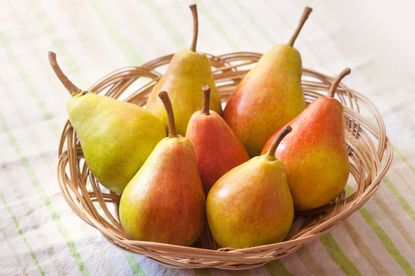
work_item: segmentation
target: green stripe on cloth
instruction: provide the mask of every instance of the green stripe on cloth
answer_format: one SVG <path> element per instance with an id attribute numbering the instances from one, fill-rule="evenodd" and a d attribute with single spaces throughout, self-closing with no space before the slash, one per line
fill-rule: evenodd
<path id="1" fill-rule="evenodd" d="M 12 253 L 16 261 L 18 266 L 22 271 L 21 271 L 23 275 L 29 275 L 29 273 L 27 271 L 27 265 L 31 265 L 29 263 L 25 262 L 22 261 L 21 254 L 18 254 L 15 249 L 16 245 L 17 244 L 13 243 L 9 240 L 10 238 L 10 236 L 5 234 L 5 231 L 3 231 L 4 229 L 9 227 L 9 225 L 4 226 L 6 227 L 0 229 L 0 231 L 1 237 L 8 247 Z M 29 254 L 32 258 L 31 252 L 30 254 L 30 250 L 28 247 L 29 253 Z M 3 247 L 3 251 L 7 251 L 8 250 Z"/>
<path id="2" fill-rule="evenodd" d="M 189 25 L 189 36 L 188 38 L 184 38 L 179 32 L 177 32 L 173 24 L 168 20 L 166 16 L 163 15 L 164 12 L 157 6 L 156 1 L 146 1 L 142 3 L 144 4 L 156 15 L 161 26 L 166 29 L 167 33 L 175 44 L 180 47 L 182 47 L 187 44 L 186 43 L 190 45 L 191 39 L 192 29 L 191 29 L 193 25 Z M 191 14 L 189 9 L 189 17 L 191 17 Z"/>
<path id="3" fill-rule="evenodd" d="M 41 9 L 39 1 L 29 0 L 31 1 L 27 1 L 33 13 L 42 27 L 50 42 L 57 48 L 64 63 L 73 68 L 77 70 L 78 74 L 77 77 L 84 79 L 84 74 L 80 74 L 80 69 L 73 58 L 70 52 L 66 47 L 66 45 L 63 40 L 61 40 L 54 26 L 53 22 L 49 21 L 48 15 Z M 46 55 L 46 50 L 45 53 Z"/>
<path id="4" fill-rule="evenodd" d="M 25 170 L 37 192 L 41 198 L 42 202 L 46 207 L 51 217 L 65 241 L 80 270 L 83 275 L 89 275 L 88 271 L 74 243 L 71 239 L 67 231 L 63 226 L 60 220 L 60 216 L 59 215 L 54 208 L 49 197 L 45 192 L 42 187 L 35 171 L 31 165 L 29 159 L 23 153 L 17 141 L 13 135 L 9 127 L 6 122 L 2 113 L 0 111 L 0 127 L 7 136 L 9 144 L 12 146 L 18 157 L 22 166 Z"/>
<path id="5" fill-rule="evenodd" d="M 282 275 L 287 276 L 291 275 L 284 266 L 279 260 L 274 260 L 276 261 L 272 261 L 266 264 L 265 266 L 267 270 L 271 275 L 280 276 Z"/>
<path id="6" fill-rule="evenodd" d="M 196 275 L 201 276 L 208 276 L 212 274 L 210 272 L 209 269 L 195 269 L 192 271 L 194 271 Z"/>
<path id="7" fill-rule="evenodd" d="M 211 26 L 213 26 L 217 33 L 221 35 L 232 48 L 237 49 L 239 48 L 239 45 L 229 36 L 227 34 L 221 26 L 214 16 L 212 16 L 209 12 L 203 5 L 200 1 L 196 1 L 198 6 L 198 8 L 202 14 L 203 13 L 207 17 Z"/>
<path id="8" fill-rule="evenodd" d="M 40 110 L 45 121 L 47 121 L 49 125 L 54 132 L 54 134 L 58 133 L 58 127 L 53 120 L 53 116 L 51 112 L 47 110 L 47 108 L 44 101 L 40 100 L 35 86 L 32 82 L 29 76 L 26 72 L 23 66 L 20 62 L 17 56 L 12 51 L 9 43 L 4 34 L 0 32 L 0 46 L 3 48 L 5 53 L 12 64 L 15 68 L 23 84 L 30 95 L 34 99 L 36 99 L 35 103 L 36 103 L 38 109 Z"/>
<path id="9" fill-rule="evenodd" d="M 411 233 L 410 233 L 406 230 L 406 226 L 402 223 L 405 221 L 396 216 L 391 208 L 390 209 L 391 205 L 387 202 L 382 199 L 383 198 L 377 195 L 379 194 L 374 194 L 372 197 L 377 205 L 383 212 L 386 216 L 392 223 L 405 240 L 407 243 L 412 249 L 415 253 L 415 241 Z"/>
<path id="10" fill-rule="evenodd" d="M 402 195 L 398 190 L 391 180 L 386 176 L 383 179 L 384 182 L 386 186 L 390 191 L 398 200 L 404 209 L 412 219 L 415 223 L 415 212 L 412 208 L 408 202 Z"/>
<path id="11" fill-rule="evenodd" d="M 145 274 L 141 268 L 138 261 L 135 256 L 134 254 L 130 253 L 125 253 L 125 257 L 129 265 L 132 270 L 133 274 L 137 276 L 144 276 Z"/>
<path id="12" fill-rule="evenodd" d="M 262 36 L 264 38 L 272 45 L 276 44 L 275 43 L 275 40 L 269 35 L 265 29 L 262 24 L 259 24 L 255 17 L 256 16 L 252 16 L 240 1 L 234 1 L 233 4 L 236 4 L 237 8 L 243 13 L 250 22 L 251 23 L 252 23 L 255 30 L 255 31 L 259 31 L 259 32 Z"/>
<path id="13" fill-rule="evenodd" d="M 312 251 L 309 246 L 305 246 L 298 250 L 296 254 L 301 261 L 309 272 L 316 275 L 323 276 L 327 274 L 325 270 L 325 265 L 317 261 L 315 257 L 317 257 Z"/>
<path id="14" fill-rule="evenodd" d="M 107 12 L 101 1 L 97 0 L 89 1 L 93 7 L 93 10 L 105 27 L 110 38 L 114 41 L 116 45 L 121 51 L 127 61 L 131 64 L 140 64 L 143 62 L 143 58 L 137 50 L 138 46 L 135 46 L 126 36 L 121 33 L 121 30 L 124 29 L 122 26 L 118 26 L 114 21 L 110 13 Z"/>
<path id="15" fill-rule="evenodd" d="M 322 243 L 326 248 L 329 254 L 332 258 L 344 272 L 348 275 L 361 275 L 360 271 L 353 264 L 342 251 L 341 249 L 333 237 L 329 234 L 324 234 L 320 239 Z"/>
<path id="16" fill-rule="evenodd" d="M 366 243 L 371 241 L 366 240 L 361 236 L 359 234 L 348 220 L 343 221 L 343 225 L 351 239 L 352 242 L 359 251 L 363 253 L 362 255 L 378 274 L 384 273 L 387 271 L 383 264 L 378 260 L 376 252 L 372 252 L 373 250 Z"/>
<path id="17" fill-rule="evenodd" d="M 209 2 L 215 5 L 215 9 L 221 10 L 222 14 L 223 13 L 222 17 L 227 19 L 228 21 L 225 23 L 232 23 L 232 28 L 240 28 L 240 22 L 234 19 L 235 15 L 234 10 L 229 11 L 221 4 L 223 3 L 218 0 L 217 0 Z M 255 35 L 255 34 L 249 32 L 245 32 L 247 33 L 244 33 L 245 39 L 248 40 L 252 47 L 255 49 L 259 48 L 261 45 L 261 43 Z M 228 24 L 227 27 L 231 27 Z"/>
<path id="18" fill-rule="evenodd" d="M 45 273 L 39 262 L 38 258 L 36 254 L 27 240 L 25 236 L 24 232 L 21 228 L 17 218 L 14 214 L 12 210 L 5 199 L 4 195 L 1 191 L 0 194 L 0 198 L 2 202 L 13 221 L 13 223 L 18 233 L 21 237 L 23 240 L 23 242 L 29 251 L 31 257 L 38 271 L 41 275 L 45 275 Z"/>
<path id="19" fill-rule="evenodd" d="M 367 224 L 368 224 L 378 237 L 379 239 L 390 254 L 397 262 L 402 268 L 406 272 L 414 272 L 414 271 L 409 263 L 406 258 L 402 256 L 392 241 L 381 226 L 377 222 L 374 218 L 365 207 L 359 209 L 360 216 L 361 215 Z M 350 191 L 352 189 L 348 186 L 345 188 Z"/>
<path id="20" fill-rule="evenodd" d="M 415 272 L 408 261 L 407 261 L 405 257 L 401 255 L 401 254 L 392 241 L 386 233 L 380 226 L 369 212 L 364 206 L 359 211 L 362 216 L 378 237 L 382 242 L 391 255 L 399 264 L 408 275 L 415 275 Z"/>
<path id="21" fill-rule="evenodd" d="M 396 148 L 396 147 L 392 145 L 392 147 L 395 153 L 397 153 L 398 157 L 409 167 L 411 171 L 415 174 L 415 168 L 407 159 L 401 152 L 401 151 Z"/>

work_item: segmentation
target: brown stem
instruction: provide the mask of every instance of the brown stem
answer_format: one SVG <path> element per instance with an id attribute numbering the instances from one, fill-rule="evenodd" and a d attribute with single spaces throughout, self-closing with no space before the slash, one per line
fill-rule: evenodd
<path id="1" fill-rule="evenodd" d="M 345 68 L 339 75 L 338 74 L 330 87 L 328 95 L 329 97 L 333 98 L 337 88 L 339 84 L 343 78 L 351 73 L 351 69 L 349 68 Z"/>
<path id="2" fill-rule="evenodd" d="M 74 95 L 82 91 L 82 90 L 72 83 L 63 72 L 57 62 L 56 55 L 54 52 L 50 51 L 48 53 L 49 62 L 53 70 L 58 78 L 64 86 L 70 93 L 72 95 Z"/>
<path id="3" fill-rule="evenodd" d="M 204 85 L 203 88 L 204 97 L 203 106 L 201 112 L 206 115 L 210 115 L 210 87 L 208 85 Z"/>
<path id="4" fill-rule="evenodd" d="M 275 160 L 275 153 L 278 146 L 285 136 L 291 132 L 292 130 L 291 126 L 286 126 L 278 135 L 274 141 L 273 142 L 267 154 L 267 158 L 270 160 Z"/>
<path id="5" fill-rule="evenodd" d="M 168 120 L 168 133 L 169 137 L 176 137 L 178 136 L 177 133 L 174 119 L 174 115 L 172 105 L 169 97 L 166 91 L 163 91 L 159 93 L 159 97 L 162 101 L 164 105 L 167 114 Z"/>
<path id="6" fill-rule="evenodd" d="M 193 35 L 191 47 L 191 51 L 196 52 L 197 41 L 198 37 L 198 24 L 199 26 L 198 17 L 197 8 L 196 4 L 191 4 L 189 7 L 191 10 L 193 18 Z"/>
<path id="7" fill-rule="evenodd" d="M 294 44 L 304 24 L 308 18 L 311 12 L 312 12 L 312 8 L 308 7 L 305 7 L 303 13 L 303 14 L 296 29 L 293 34 L 288 43 L 292 48 Z"/>

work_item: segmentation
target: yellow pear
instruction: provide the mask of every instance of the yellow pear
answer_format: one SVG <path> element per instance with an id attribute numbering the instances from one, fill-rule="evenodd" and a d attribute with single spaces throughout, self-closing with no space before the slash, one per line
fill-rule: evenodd
<path id="1" fill-rule="evenodd" d="M 166 131 L 162 122 L 148 111 L 136 105 L 93 93 L 83 91 L 74 85 L 63 73 L 57 62 L 55 53 L 49 51 L 49 60 L 54 71 L 63 84 L 72 95 L 67 106 L 70 121 L 79 138 L 86 163 L 100 183 L 110 190 L 115 192 L 120 193 L 139 169 L 158 142 L 166 136 Z"/>
<path id="2" fill-rule="evenodd" d="M 190 6 L 193 16 L 194 24 L 194 28 L 192 45 L 190 50 L 183 50 L 176 53 L 173 57 L 166 72 L 154 87 L 149 96 L 146 107 L 148 110 L 158 117 L 167 125 L 168 119 L 163 106 L 158 98 L 158 94 L 162 91 L 167 91 L 175 111 L 175 117 L 177 130 L 180 135 L 185 135 L 188 123 L 192 114 L 198 110 L 203 102 L 203 96 L 200 92 L 200 88 L 207 83 L 211 89 L 211 99 L 210 103 L 211 109 L 221 114 L 221 102 L 214 80 L 211 69 L 211 65 L 205 54 L 196 52 L 196 48 L 198 29 L 198 22 L 196 4 Z"/>
<path id="3" fill-rule="evenodd" d="M 294 213 L 293 201 L 288 187 L 283 164 L 275 155 L 275 151 L 281 141 L 291 130 L 288 125 L 275 140 L 272 147 L 266 155 L 254 157 L 248 161 L 234 168 L 221 177 L 213 186 L 208 194 L 206 211 L 209 225 L 214 240 L 222 247 L 243 248 L 263 245 L 282 241 L 287 234 L 292 224 Z"/>

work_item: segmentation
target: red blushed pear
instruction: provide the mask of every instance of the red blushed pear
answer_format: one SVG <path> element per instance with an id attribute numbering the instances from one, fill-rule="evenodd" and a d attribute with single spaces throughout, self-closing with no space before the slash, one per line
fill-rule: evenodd
<path id="1" fill-rule="evenodd" d="M 293 47 L 294 43 L 310 13 L 313 9 L 306 7 L 297 28 L 288 43 L 276 45 L 263 55 L 254 68 L 253 67 L 236 88 L 226 105 L 223 116 L 226 121 L 245 147 L 251 157 L 260 154 L 262 148 L 269 137 L 276 131 L 282 127 L 304 110 L 306 105 L 301 84 L 302 68 L 302 63 L 300 53 Z"/>
<path id="2" fill-rule="evenodd" d="M 119 210 L 120 221 L 129 238 L 139 240 L 167 243 L 187 246 L 195 242 L 202 230 L 205 218 L 205 197 L 197 168 L 193 147 L 188 139 L 177 135 L 171 103 L 166 92 L 161 92 L 159 96 L 165 106 L 168 116 L 169 136 L 159 142 L 142 167 L 128 184 L 121 197 Z"/>
<path id="3" fill-rule="evenodd" d="M 194 113 L 189 121 L 186 136 L 192 143 L 194 148 L 197 161 L 198 168 L 203 186 L 206 194 L 207 194 L 213 184 L 223 175 L 231 169 L 249 159 L 247 152 L 241 143 L 220 115 L 213 111 L 209 110 L 210 96 L 210 90 L 209 86 L 204 86 L 203 90 L 204 94 L 204 102 L 202 110 Z"/>
<path id="4" fill-rule="evenodd" d="M 288 125 L 279 135 L 266 155 L 258 156 L 232 169 L 218 180 L 211 189 L 208 195 L 206 212 L 211 233 L 217 243 L 222 247 L 243 248 L 263 245 L 282 241 L 287 234 L 292 224 L 294 211 L 293 203 L 287 183 L 283 163 L 275 155 L 275 151 L 282 139 L 292 130 Z"/>
<path id="5" fill-rule="evenodd" d="M 333 98 L 338 85 L 343 77 L 347 75 L 351 72 L 349 68 L 345 68 L 336 78 L 332 84 L 329 91 L 329 95 L 318 99 L 312 103 L 297 117 L 293 121 L 289 123 L 293 128 L 293 133 L 282 142 L 276 153 L 285 165 L 287 178 L 288 182 L 296 209 L 301 210 L 307 210 L 323 206 L 332 201 L 336 196 L 342 192 L 346 184 L 349 173 L 348 153 L 345 140 L 343 108 L 340 102 Z M 264 147 L 262 153 L 266 153 L 270 147 L 274 138 L 279 133 L 275 133 L 268 141 Z"/>

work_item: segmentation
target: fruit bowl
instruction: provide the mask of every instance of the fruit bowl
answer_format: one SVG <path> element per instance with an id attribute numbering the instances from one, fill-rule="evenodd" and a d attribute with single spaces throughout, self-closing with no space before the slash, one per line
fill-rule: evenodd
<path id="1" fill-rule="evenodd" d="M 118 206 L 120 195 L 110 192 L 98 182 L 85 163 L 77 135 L 68 121 L 63 129 L 59 147 L 58 177 L 60 186 L 65 199 L 76 214 L 86 222 L 97 229 L 112 243 L 128 251 L 146 256 L 165 265 L 180 268 L 215 268 L 231 270 L 249 269 L 260 266 L 270 261 L 285 257 L 329 231 L 344 220 L 365 203 L 376 190 L 392 162 L 392 150 L 387 138 L 383 121 L 376 107 L 363 95 L 340 84 L 336 96 L 344 107 L 346 137 L 349 154 L 350 172 L 347 188 L 330 204 L 308 212 L 296 213 L 294 224 L 285 241 L 261 246 L 241 249 L 218 248 L 206 227 L 198 242 L 191 247 L 143 241 L 129 240 L 119 222 L 118 213 Z M 144 106 L 150 91 L 162 74 L 173 55 L 168 55 L 146 63 L 139 67 L 127 67 L 112 72 L 90 87 L 91 91 Z M 237 52 L 218 56 L 208 55 L 211 62 L 216 84 L 223 102 L 225 102 L 235 87 L 248 71 L 260 58 L 262 54 L 249 52 Z M 309 69 L 303 69 L 302 85 L 307 103 L 327 93 L 333 78 Z"/>

